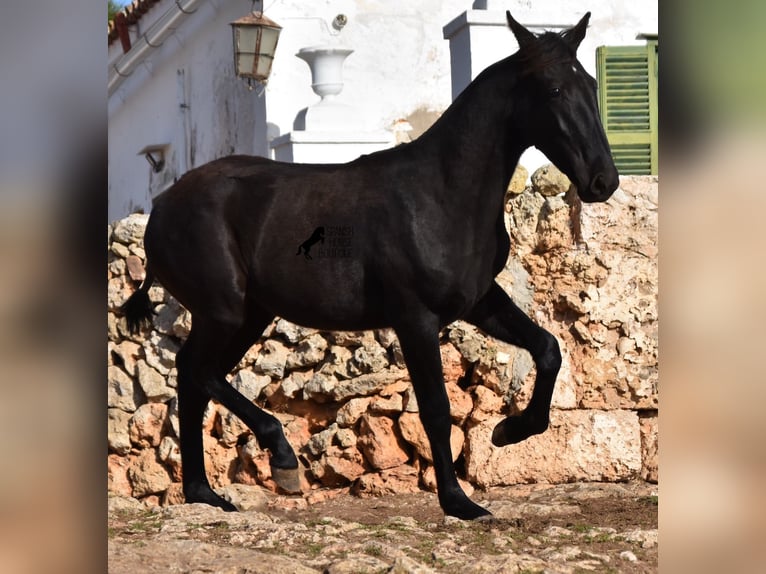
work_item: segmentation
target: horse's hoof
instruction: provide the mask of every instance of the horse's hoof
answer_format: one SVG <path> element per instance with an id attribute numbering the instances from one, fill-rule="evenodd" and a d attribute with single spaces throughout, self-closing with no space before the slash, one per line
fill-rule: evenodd
<path id="1" fill-rule="evenodd" d="M 187 489 L 184 496 L 186 503 L 201 503 L 220 508 L 227 512 L 235 512 L 239 510 L 233 504 L 217 494 L 210 487 L 192 488 Z"/>
<path id="2" fill-rule="evenodd" d="M 277 468 L 272 466 L 271 471 L 272 478 L 281 489 L 289 493 L 302 493 L 299 468 L 301 467 L 290 469 Z"/>
<path id="3" fill-rule="evenodd" d="M 494 446 L 500 447 L 521 442 L 534 435 L 543 433 L 548 427 L 548 421 L 537 422 L 529 416 L 522 415 L 508 417 L 497 424 L 493 430 L 491 441 Z"/>
<path id="4" fill-rule="evenodd" d="M 493 518 L 492 514 L 486 509 L 470 501 L 469 504 L 463 505 L 458 509 L 454 509 L 445 512 L 446 515 L 457 518 L 461 520 L 485 520 Z"/>

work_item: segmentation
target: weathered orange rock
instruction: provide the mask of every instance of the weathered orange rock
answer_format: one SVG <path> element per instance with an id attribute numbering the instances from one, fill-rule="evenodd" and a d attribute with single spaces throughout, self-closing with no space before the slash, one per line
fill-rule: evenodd
<path id="1" fill-rule="evenodd" d="M 429 462 L 433 462 L 430 445 L 418 413 L 405 413 L 400 416 L 398 423 L 403 437 L 409 444 L 415 447 L 417 454 Z M 452 424 L 451 431 L 450 443 L 453 461 L 457 459 L 462 451 L 465 439 L 462 430 L 458 427 Z"/>
<path id="2" fill-rule="evenodd" d="M 398 433 L 393 420 L 383 416 L 373 416 L 368 413 L 361 417 L 358 445 L 367 460 L 373 468 L 380 470 L 396 467 L 406 462 L 409 458 L 404 441 Z"/>
<path id="3" fill-rule="evenodd" d="M 129 434 L 131 442 L 136 445 L 143 448 L 159 446 L 167 420 L 167 414 L 168 408 L 166 404 L 160 403 L 147 403 L 139 407 L 129 421 Z"/>
<path id="4" fill-rule="evenodd" d="M 153 494 L 163 493 L 172 482 L 171 478 L 166 468 L 158 461 L 155 449 L 147 449 L 140 452 L 138 456 L 132 458 L 128 466 L 127 473 L 132 489 L 132 496 L 138 498 Z"/>

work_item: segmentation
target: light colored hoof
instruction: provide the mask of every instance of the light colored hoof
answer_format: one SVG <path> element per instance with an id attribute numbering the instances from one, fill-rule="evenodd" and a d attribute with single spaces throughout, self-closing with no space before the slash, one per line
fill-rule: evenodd
<path id="1" fill-rule="evenodd" d="M 271 467 L 271 472 L 272 478 L 281 489 L 289 493 L 301 493 L 300 467 L 293 469 L 284 469 Z"/>

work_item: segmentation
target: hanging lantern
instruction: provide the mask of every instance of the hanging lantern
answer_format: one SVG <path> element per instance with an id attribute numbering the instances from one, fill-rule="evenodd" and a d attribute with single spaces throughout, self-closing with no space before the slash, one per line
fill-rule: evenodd
<path id="1" fill-rule="evenodd" d="M 260 13 L 253 12 L 231 23 L 233 34 L 235 66 L 236 74 L 240 77 L 245 78 L 250 82 L 254 80 L 265 84 L 269 77 L 278 39 L 282 28 L 277 24 Z"/>

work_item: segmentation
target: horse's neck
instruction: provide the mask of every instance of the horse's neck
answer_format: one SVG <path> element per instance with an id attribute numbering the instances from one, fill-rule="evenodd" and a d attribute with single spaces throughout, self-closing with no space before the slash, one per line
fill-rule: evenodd
<path id="1" fill-rule="evenodd" d="M 505 87 L 506 94 L 497 89 L 497 83 L 492 80 L 491 74 L 504 73 L 496 65 L 494 70 L 486 70 L 487 77 L 479 78 L 464 91 L 437 122 L 421 138 L 429 156 L 438 158 L 443 175 L 444 188 L 438 190 L 456 202 L 456 206 L 462 209 L 490 211 L 487 216 L 493 217 L 501 207 L 505 191 L 521 154 L 527 146 L 522 142 L 515 142 L 508 138 L 515 131 L 508 124 L 512 115 L 511 87 L 508 81 Z"/>

